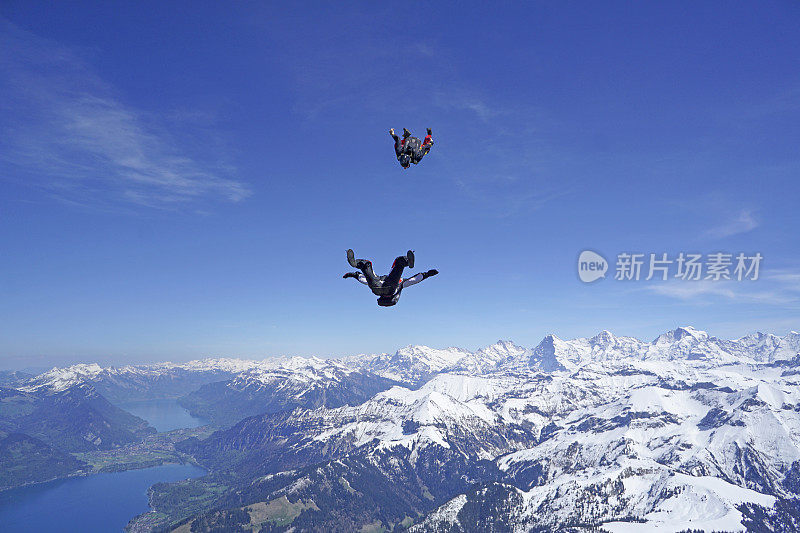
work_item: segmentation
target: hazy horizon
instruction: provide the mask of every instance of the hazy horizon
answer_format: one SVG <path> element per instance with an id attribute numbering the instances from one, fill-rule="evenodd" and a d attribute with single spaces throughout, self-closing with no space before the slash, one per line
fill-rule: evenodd
<path id="1" fill-rule="evenodd" d="M 236 359 L 260 361 L 285 357 L 318 357 L 322 359 L 338 358 L 359 355 L 391 354 L 405 347 L 412 346 L 427 346 L 434 349 L 459 348 L 468 350 L 473 352 L 503 341 L 510 342 L 525 348 L 535 348 L 545 336 L 552 335 L 562 340 L 571 340 L 579 338 L 591 338 L 601 332 L 610 330 L 601 330 L 589 335 L 573 337 L 566 337 L 553 333 L 549 333 L 533 344 L 520 342 L 510 337 L 502 338 L 478 346 L 466 346 L 457 344 L 439 345 L 430 346 L 418 343 L 411 343 L 388 350 L 376 351 L 366 351 L 329 354 L 307 353 L 309 354 L 290 353 L 261 356 L 257 355 L 211 354 L 196 357 L 149 359 L 116 361 L 109 357 L 101 357 L 93 359 L 76 357 L 63 359 L 63 363 L 58 363 L 56 359 L 40 359 L 53 361 L 49 364 L 31 365 L 29 360 L 25 366 L 0 366 L 0 370 L 13 371 L 25 371 L 31 373 L 38 374 L 57 367 L 64 367 L 76 364 L 89 364 L 96 363 L 103 367 L 116 367 L 128 365 L 143 365 L 163 363 L 170 363 L 181 364 L 191 361 L 209 359 Z M 730 336 L 721 336 L 709 331 L 685 324 L 658 333 L 652 337 L 644 338 L 631 335 L 623 335 L 616 332 L 610 331 L 615 337 L 632 337 L 644 342 L 651 342 L 660 335 L 679 328 L 690 327 L 698 331 L 703 331 L 710 336 L 727 340 L 736 340 L 750 334 L 758 333 L 771 334 L 781 337 L 797 331 L 789 329 L 781 333 L 766 331 L 750 331 L 742 335 Z M 0 358 L 0 363 L 14 360 Z"/>

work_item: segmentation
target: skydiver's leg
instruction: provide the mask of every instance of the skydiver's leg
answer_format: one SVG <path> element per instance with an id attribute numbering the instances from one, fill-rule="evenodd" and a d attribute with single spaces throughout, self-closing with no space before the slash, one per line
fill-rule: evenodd
<path id="1" fill-rule="evenodd" d="M 399 286 L 402 274 L 405 267 L 409 266 L 408 256 L 398 256 L 393 263 L 392 268 L 389 274 L 385 279 L 383 283 L 385 287 L 395 287 Z"/>
<path id="2" fill-rule="evenodd" d="M 396 304 L 399 298 L 402 288 L 401 284 L 403 269 L 408 266 L 413 268 L 414 256 L 412 250 L 405 256 L 398 256 L 393 263 L 392 268 L 388 276 L 382 276 L 383 287 L 380 293 L 373 291 L 374 294 L 381 296 L 378 300 L 378 305 L 383 306 L 392 306 Z"/>
<path id="3" fill-rule="evenodd" d="M 376 276 L 373 270 L 372 263 L 368 260 L 358 259 L 356 262 L 356 266 L 364 275 L 371 290 L 380 290 L 384 285 L 381 277 Z"/>
<path id="4" fill-rule="evenodd" d="M 404 134 L 403 132 L 402 139 L 400 149 L 401 153 L 410 155 L 409 144 L 410 140 L 409 138 L 411 135 L 406 128 L 403 128 Z M 398 159 L 401 157 L 398 153 Z"/>
<path id="5" fill-rule="evenodd" d="M 403 150 L 405 154 L 411 155 L 413 150 L 412 143 L 413 142 L 411 138 L 405 138 L 404 137 L 405 141 L 403 145 Z"/>
<path id="6" fill-rule="evenodd" d="M 398 156 L 398 159 L 403 152 L 403 146 L 402 141 L 400 137 L 393 133 L 391 135 L 393 138 L 395 143 L 394 146 L 397 158 Z"/>

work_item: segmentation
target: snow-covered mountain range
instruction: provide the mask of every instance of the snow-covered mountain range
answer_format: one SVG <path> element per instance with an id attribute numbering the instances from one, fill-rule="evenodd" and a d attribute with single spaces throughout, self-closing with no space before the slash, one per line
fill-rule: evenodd
<path id="1" fill-rule="evenodd" d="M 782 524 L 785 532 L 800 529 L 800 333 L 778 336 L 758 333 L 735 340 L 720 339 L 686 326 L 666 333 L 649 342 L 602 332 L 591 338 L 565 340 L 549 335 L 531 349 L 503 341 L 477 351 L 409 346 L 391 354 L 353 356 L 334 360 L 300 358 L 260 361 L 223 360 L 104 369 L 92 364 L 53 370 L 24 383 L 25 390 L 57 390 L 79 383 L 91 383 L 108 391 L 131 386 L 202 376 L 204 382 L 188 395 L 194 405 L 224 413 L 230 423 L 204 441 L 187 442 L 184 448 L 212 471 L 234 472 L 239 484 L 208 505 L 216 514 L 201 515 L 205 525 L 261 501 L 316 502 L 318 527 L 337 529 L 379 523 L 383 528 L 408 527 L 415 531 L 475 531 L 507 526 L 513 532 L 601 526 L 610 531 L 642 530 L 643 524 L 661 531 L 734 531 Z M 389 501 L 376 497 L 376 489 L 394 492 Z M 323 501 L 333 505 L 330 516 L 324 514 Z M 233 424 L 236 411 L 248 417 Z M 247 406 L 224 412 L 223 405 Z"/>
<path id="2" fill-rule="evenodd" d="M 437 373 L 453 371 L 474 374 L 482 374 L 500 371 L 540 371 L 573 370 L 593 364 L 612 365 L 634 365 L 638 362 L 695 360 L 702 366 L 735 363 L 759 364 L 793 359 L 800 351 L 800 333 L 792 332 L 782 337 L 770 334 L 756 333 L 734 340 L 721 339 L 687 326 L 666 333 L 649 342 L 630 337 L 615 337 L 611 332 L 603 331 L 593 337 L 564 340 L 549 334 L 533 349 L 521 347 L 509 341 L 502 341 L 474 352 L 454 347 L 442 349 L 410 345 L 392 354 L 350 356 L 338 359 L 321 359 L 317 357 L 284 357 L 256 360 L 229 358 L 212 358 L 181 363 L 160 363 L 136 366 L 102 367 L 95 363 L 52 369 L 26 382 L 23 388 L 27 390 L 46 388 L 62 390 L 79 383 L 134 377 L 168 377 L 186 373 L 262 377 L 269 379 L 276 372 L 289 373 L 315 380 L 314 375 L 335 380 L 334 375 L 356 371 L 367 371 L 398 382 L 414 384 L 428 379 Z"/>

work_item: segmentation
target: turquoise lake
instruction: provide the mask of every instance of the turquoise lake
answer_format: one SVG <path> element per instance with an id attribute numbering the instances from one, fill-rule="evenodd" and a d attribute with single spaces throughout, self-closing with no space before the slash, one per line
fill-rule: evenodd
<path id="1" fill-rule="evenodd" d="M 121 532 L 130 519 L 149 510 L 147 495 L 147 489 L 154 483 L 175 481 L 205 475 L 205 470 L 193 465 L 165 465 L 151 468 L 65 479 L 0 492 L 0 533 L 60 532 L 67 533 Z M 173 401 L 157 400 L 127 405 L 123 408 L 145 419 L 160 431 L 203 425 L 203 421 L 191 416 Z"/>
<path id="2" fill-rule="evenodd" d="M 188 411 L 182 407 L 174 400 L 148 400 L 121 404 L 117 406 L 135 415 L 148 421 L 157 431 L 162 432 L 183 428 L 190 428 L 204 425 L 206 421 L 190 415 Z"/>

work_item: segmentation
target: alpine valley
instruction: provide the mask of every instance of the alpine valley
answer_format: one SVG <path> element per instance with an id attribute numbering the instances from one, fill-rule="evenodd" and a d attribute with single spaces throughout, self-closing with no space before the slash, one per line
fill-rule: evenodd
<path id="1" fill-rule="evenodd" d="M 592 337 L 566 341 L 549 335 L 532 349 L 504 341 L 476 351 L 409 346 L 391 354 L 353 356 L 339 359 L 283 358 L 260 361 L 222 359 L 111 368 L 90 364 L 54 369 L 39 375 L 0 373 L 0 489 L 67 476 L 177 462 L 197 463 L 209 472 L 203 477 L 152 486 L 149 493 L 152 510 L 131 520 L 129 531 L 413 531 L 417 532 L 664 531 L 800 531 L 800 334 L 792 332 L 783 337 L 759 333 L 732 341 L 684 326 L 648 342 L 604 332 Z M 141 399 L 174 399 L 194 415 L 211 421 L 206 427 L 160 433 L 119 406 Z"/>

